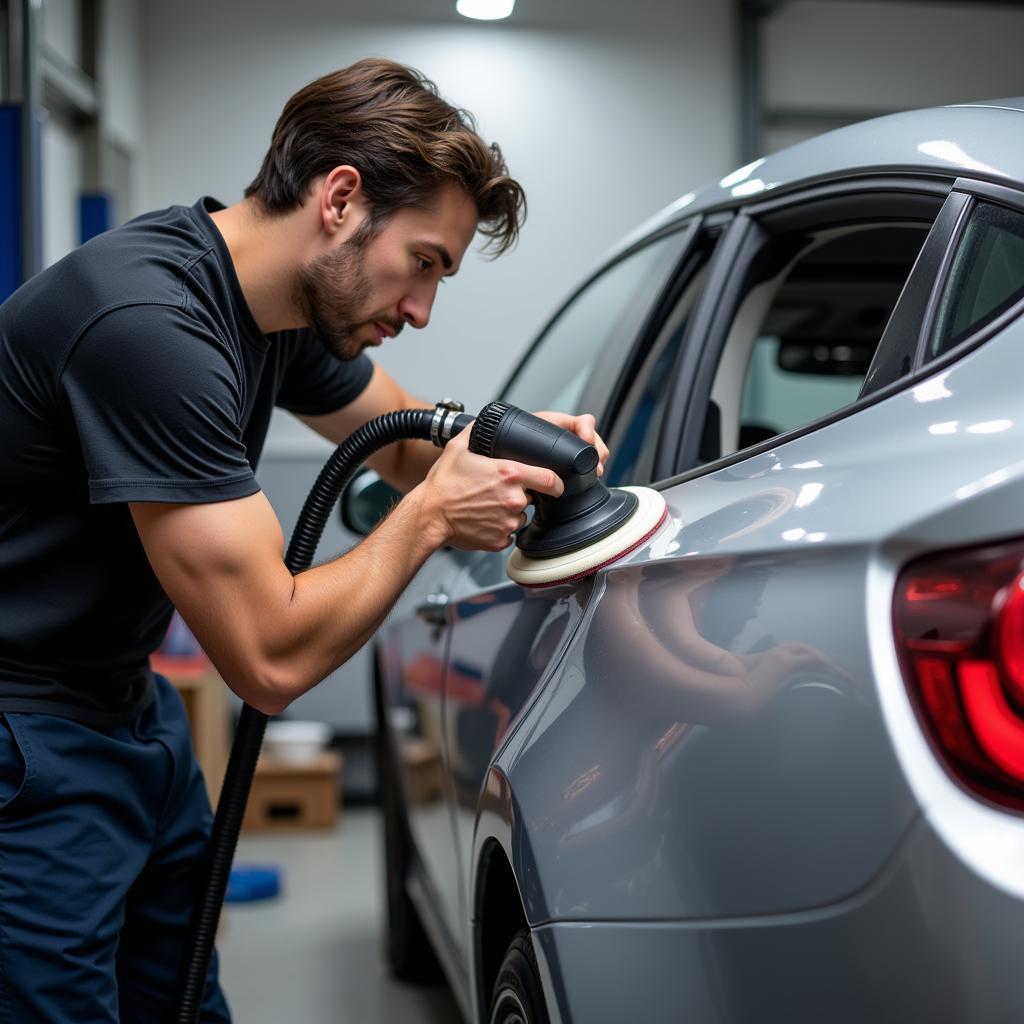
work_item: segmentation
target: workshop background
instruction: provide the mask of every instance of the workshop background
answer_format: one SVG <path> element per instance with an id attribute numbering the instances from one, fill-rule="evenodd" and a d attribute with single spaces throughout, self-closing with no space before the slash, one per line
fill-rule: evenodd
<path id="1" fill-rule="evenodd" d="M 428 401 L 453 395 L 475 409 L 494 395 L 529 342 L 567 293 L 621 235 L 689 190 L 769 151 L 846 123 L 901 109 L 1022 94 L 1019 42 L 1024 36 L 1024 7 L 1018 2 L 915 2 L 900 0 L 521 0 L 505 22 L 470 22 L 456 13 L 454 0 L 291 0 L 287 4 L 260 0 L 0 0 L 0 300 L 30 273 L 59 259 L 91 234 L 150 209 L 210 195 L 234 203 L 258 167 L 286 97 L 310 79 L 367 55 L 385 55 L 417 67 L 436 81 L 443 95 L 476 114 L 484 138 L 498 140 L 529 198 L 529 217 L 518 249 L 493 264 L 474 252 L 440 294 L 429 328 L 383 347 L 375 358 Z M 360 656 L 291 707 L 288 718 L 325 722 L 344 757 L 343 788 L 348 804 L 334 829 L 242 839 L 241 860 L 269 859 L 284 867 L 285 893 L 271 905 L 229 910 L 222 932 L 224 982 L 239 1021 L 323 1020 L 456 1020 L 456 1009 L 443 990 L 413 991 L 388 981 L 378 950 L 381 884 L 371 751 L 373 720 L 367 660 Z M 301 499 L 330 449 L 295 420 L 283 414 L 274 421 L 259 477 L 288 533 Z M 339 552 L 353 540 L 332 524 L 320 554 Z"/>

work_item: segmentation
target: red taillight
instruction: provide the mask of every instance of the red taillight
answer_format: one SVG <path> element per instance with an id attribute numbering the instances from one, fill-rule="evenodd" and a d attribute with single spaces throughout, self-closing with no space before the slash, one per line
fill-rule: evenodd
<path id="1" fill-rule="evenodd" d="M 1006 599 L 1000 614 L 999 629 L 999 645 L 1002 652 L 1007 682 L 1018 701 L 1024 703 L 1024 575 L 1017 578 L 1006 593 Z"/>
<path id="2" fill-rule="evenodd" d="M 940 757 L 961 782 L 975 792 L 1002 805 L 1024 811 L 1024 543 L 933 554 L 910 564 L 899 577 L 894 604 L 896 635 L 902 664 L 921 718 Z"/>

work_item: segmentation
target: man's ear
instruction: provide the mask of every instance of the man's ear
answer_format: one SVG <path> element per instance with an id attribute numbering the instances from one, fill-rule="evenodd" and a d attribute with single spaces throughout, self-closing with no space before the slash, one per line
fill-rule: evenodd
<path id="1" fill-rule="evenodd" d="M 367 211 L 360 172 L 352 165 L 340 165 L 329 172 L 324 179 L 320 191 L 319 213 L 323 228 L 327 234 L 332 236 L 342 231 L 349 233 L 355 230 Z"/>

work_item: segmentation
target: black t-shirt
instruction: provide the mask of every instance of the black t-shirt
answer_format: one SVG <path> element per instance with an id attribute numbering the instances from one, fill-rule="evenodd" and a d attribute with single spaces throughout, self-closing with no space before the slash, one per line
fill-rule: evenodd
<path id="1" fill-rule="evenodd" d="M 274 404 L 305 415 L 329 413 L 351 402 L 367 386 L 373 366 L 365 356 L 341 363 L 306 329 L 261 335 L 244 299 L 225 244 L 207 212 L 221 207 L 208 198 L 191 207 L 174 207 L 145 216 L 98 237 L 24 284 L 0 309 L 0 711 L 42 711 L 101 725 L 128 721 L 145 708 L 153 692 L 148 657 L 163 638 L 173 609 L 148 564 L 126 502 L 208 503 L 248 496 L 260 490 L 254 475 Z"/>

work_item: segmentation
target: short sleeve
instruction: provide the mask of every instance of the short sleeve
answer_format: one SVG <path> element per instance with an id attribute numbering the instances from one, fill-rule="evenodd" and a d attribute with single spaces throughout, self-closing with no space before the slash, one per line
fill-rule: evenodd
<path id="1" fill-rule="evenodd" d="M 341 360 L 331 354 L 310 330 L 296 330 L 283 333 L 280 340 L 287 348 L 287 361 L 282 374 L 277 394 L 276 405 L 293 413 L 303 415 L 325 415 L 344 407 L 358 397 L 367 386 L 373 373 L 373 364 L 367 356 L 361 355 L 353 360 Z"/>
<path id="2" fill-rule="evenodd" d="M 86 465 L 90 498 L 93 504 L 136 501 L 203 503 L 241 498 L 259 491 L 241 436 L 242 387 L 240 370 L 226 346 L 178 307 L 141 305 L 117 309 L 103 316 L 80 337 L 66 360 L 61 379 Z"/>

